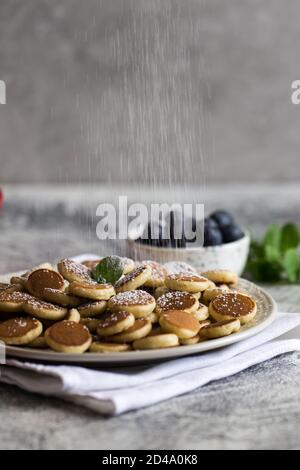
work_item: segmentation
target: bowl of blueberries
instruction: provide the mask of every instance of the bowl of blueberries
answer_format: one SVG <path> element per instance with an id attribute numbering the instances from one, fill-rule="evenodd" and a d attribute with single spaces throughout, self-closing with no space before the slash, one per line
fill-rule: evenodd
<path id="1" fill-rule="evenodd" d="M 140 230 L 128 234 L 127 247 L 127 255 L 135 259 L 146 260 L 153 260 L 162 263 L 173 261 L 187 263 L 194 267 L 197 271 L 203 271 L 211 269 L 230 269 L 241 275 L 246 265 L 249 252 L 250 240 L 249 234 L 238 225 L 230 212 L 219 208 L 203 220 L 202 230 L 203 236 L 200 243 L 195 235 L 191 238 L 187 238 L 183 229 L 181 238 L 175 237 L 175 222 L 176 218 L 173 211 L 171 211 L 168 218 L 168 222 L 164 221 L 148 223 L 145 227 L 140 227 Z M 165 238 L 164 226 L 165 222 L 169 224 L 169 236 Z M 190 226 L 195 233 L 196 229 L 196 220 L 192 218 Z"/>

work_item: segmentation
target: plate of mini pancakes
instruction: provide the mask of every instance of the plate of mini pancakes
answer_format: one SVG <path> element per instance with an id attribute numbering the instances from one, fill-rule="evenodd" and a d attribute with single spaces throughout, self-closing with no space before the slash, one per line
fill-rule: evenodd
<path id="1" fill-rule="evenodd" d="M 240 278 L 233 272 L 222 268 L 199 273 L 186 263 L 172 262 L 163 265 L 151 260 L 139 261 L 115 256 L 122 267 L 120 277 L 113 283 L 96 280 L 94 273 L 103 262 L 107 267 L 107 258 L 79 262 L 72 259 L 63 259 L 56 264 L 44 263 L 25 272 L 12 274 L 0 277 L 0 341 L 4 343 L 7 356 L 37 361 L 57 363 L 88 363 L 112 365 L 160 361 L 200 353 L 229 345 L 254 335 L 266 328 L 274 319 L 277 311 L 275 302 L 269 294 L 255 284 Z"/>

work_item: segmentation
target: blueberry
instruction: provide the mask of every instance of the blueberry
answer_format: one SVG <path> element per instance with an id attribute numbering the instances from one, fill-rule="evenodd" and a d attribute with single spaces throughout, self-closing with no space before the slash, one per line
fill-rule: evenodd
<path id="1" fill-rule="evenodd" d="M 223 240 L 222 234 L 219 228 L 211 228 L 205 227 L 204 230 L 204 246 L 211 246 L 220 245 L 222 244 Z"/>
<path id="2" fill-rule="evenodd" d="M 208 217 L 204 219 L 204 228 L 213 229 L 218 229 L 219 227 L 217 223 L 213 218 L 209 217 Z"/>
<path id="3" fill-rule="evenodd" d="M 227 243 L 235 241 L 241 239 L 244 235 L 244 234 L 240 227 L 236 224 L 231 224 L 233 225 L 227 226 L 222 228 L 223 239 L 224 243 Z"/>
<path id="4" fill-rule="evenodd" d="M 220 228 L 222 228 L 234 224 L 234 220 L 231 214 L 228 212 L 224 210 L 217 210 L 211 214 L 210 217 L 212 219 L 217 223 Z"/>

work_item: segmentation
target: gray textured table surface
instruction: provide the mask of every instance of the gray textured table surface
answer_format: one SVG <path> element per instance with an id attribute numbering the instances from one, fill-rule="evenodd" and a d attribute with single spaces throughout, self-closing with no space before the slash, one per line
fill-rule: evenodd
<path id="1" fill-rule="evenodd" d="M 60 449 L 169 448 L 228 448 L 300 448 L 298 431 L 300 423 L 300 353 L 292 353 L 274 359 L 226 379 L 208 385 L 194 392 L 139 411 L 112 418 L 104 418 L 80 408 L 52 398 L 47 398 L 31 394 L 10 386 L 0 385 L 0 448 L 11 449 L 44 449 L 51 448 Z M 59 188 L 6 187 L 7 204 L 0 216 L 0 273 L 24 268 L 47 259 L 57 258 L 85 251 L 112 252 L 112 246 L 105 246 L 96 239 L 94 209 L 98 203 L 115 199 L 117 193 L 110 188 L 92 189 L 83 188 L 63 190 Z M 296 186 L 264 187 L 255 186 L 248 187 L 229 186 L 207 188 L 201 195 L 208 210 L 221 204 L 232 209 L 243 224 L 251 227 L 255 233 L 259 233 L 265 225 L 273 221 L 300 220 L 300 190 Z M 299 286 L 268 286 L 268 290 L 275 297 L 281 310 L 299 311 L 300 291 Z M 128 193 L 131 200 L 135 200 L 135 189 L 122 188 L 121 194 Z M 143 197 L 147 199 L 151 198 L 152 191 L 142 191 Z M 157 198 L 166 196 L 156 191 Z M 190 197 L 200 196 L 196 190 Z"/>

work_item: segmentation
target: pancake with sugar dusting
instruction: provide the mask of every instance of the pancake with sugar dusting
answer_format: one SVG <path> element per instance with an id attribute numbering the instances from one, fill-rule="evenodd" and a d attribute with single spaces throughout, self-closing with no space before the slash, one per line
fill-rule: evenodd
<path id="1" fill-rule="evenodd" d="M 71 295 L 66 292 L 63 292 L 59 290 L 51 288 L 45 288 L 43 291 L 43 299 L 49 302 L 52 302 L 59 305 L 66 307 L 76 307 L 82 303 L 82 299 L 78 297 Z"/>
<path id="2" fill-rule="evenodd" d="M 44 269 L 39 269 L 30 273 L 26 282 L 26 289 L 33 295 L 39 298 L 43 298 L 44 294 L 44 290 L 47 288 L 54 289 L 62 292 L 65 288 L 65 284 L 64 279 L 58 272 L 52 270 Z"/>
<path id="3" fill-rule="evenodd" d="M 149 316 L 153 311 L 156 305 L 154 297 L 146 292 L 142 290 L 133 290 L 119 293 L 110 299 L 108 303 L 108 309 L 112 311 L 118 311 L 123 310 L 132 313 L 136 318 Z"/>
<path id="4" fill-rule="evenodd" d="M 125 311 L 120 311 L 116 312 L 107 312 L 102 315 L 99 321 L 97 332 L 98 336 L 109 336 L 120 333 L 125 330 L 133 326 L 135 322 L 135 318 L 133 314 Z"/>
<path id="5" fill-rule="evenodd" d="M 195 273 L 180 273 L 176 274 L 172 274 L 168 275 L 165 279 L 165 283 L 168 288 L 174 290 L 195 293 L 201 292 L 208 288 L 209 284 L 208 279 L 199 275 Z"/>
<path id="6" fill-rule="evenodd" d="M 82 282 L 91 280 L 91 270 L 82 264 L 69 259 L 63 259 L 58 263 L 57 267 L 59 272 L 63 277 L 65 279 L 70 282 L 76 281 L 78 282 Z"/>
<path id="7" fill-rule="evenodd" d="M 92 339 L 89 330 L 84 326 L 82 324 L 71 321 L 64 320 L 56 323 L 46 330 L 45 335 L 45 339 L 49 347 L 57 352 L 74 353 L 83 353 L 90 347 Z"/>
<path id="8" fill-rule="evenodd" d="M 255 316 L 257 312 L 257 306 L 255 301 L 248 295 L 236 292 L 229 292 L 214 298 L 216 299 L 212 300 L 209 306 L 209 312 L 212 317 L 217 321 L 230 320 L 238 318 L 241 324 L 245 324 L 251 321 Z"/>
<path id="9" fill-rule="evenodd" d="M 16 318 L 5 321 L 0 324 L 0 340 L 9 345 L 24 345 L 29 343 L 39 337 L 42 332 L 43 328 L 41 323 L 37 319 L 29 317 L 21 318 Z"/>
<path id="10" fill-rule="evenodd" d="M 31 296 L 24 304 L 23 308 L 26 313 L 35 317 L 48 320 L 53 320 L 55 321 L 60 320 L 66 316 L 68 310 L 66 308 L 47 302 L 35 298 Z"/>
<path id="11" fill-rule="evenodd" d="M 199 301 L 191 293 L 178 291 L 172 291 L 174 292 L 169 292 L 163 295 L 156 300 L 156 312 L 160 314 L 165 311 L 172 310 L 184 310 L 189 313 L 193 313 L 197 310 L 199 306 Z"/>
<path id="12" fill-rule="evenodd" d="M 169 274 L 189 273 L 196 273 L 196 271 L 192 266 L 185 262 L 179 261 L 172 261 L 164 264 L 164 266 L 167 270 Z"/>
<path id="13" fill-rule="evenodd" d="M 162 265 L 157 262 L 149 260 L 145 260 L 141 262 L 143 266 L 148 266 L 151 270 L 151 277 L 143 284 L 146 286 L 150 287 L 154 287 L 156 288 L 164 285 L 165 279 L 165 278 L 168 274 L 168 272 L 166 268 Z"/>
<path id="14" fill-rule="evenodd" d="M 151 269 L 147 266 L 138 266 L 138 267 L 118 280 L 115 285 L 115 289 L 117 293 L 122 292 L 129 291 L 137 289 L 145 283 L 151 276 Z"/>
<path id="15" fill-rule="evenodd" d="M 74 281 L 70 283 L 69 288 L 69 292 L 76 296 L 81 297 L 88 299 L 95 300 L 107 300 L 115 294 L 114 287 L 110 284 L 106 283 L 100 284 L 91 280 L 89 281 Z"/>
<path id="16" fill-rule="evenodd" d="M 91 317 L 99 315 L 103 313 L 106 309 L 107 305 L 107 301 L 103 300 L 100 300 L 96 301 L 89 301 L 82 304 L 78 307 L 78 310 L 82 318 L 83 317 Z"/>
<path id="17" fill-rule="evenodd" d="M 222 295 L 226 292 L 229 291 L 229 287 L 226 285 L 221 286 L 223 287 L 218 286 L 220 287 L 207 288 L 203 293 L 203 300 L 208 304 L 215 298 L 220 295 Z"/>
<path id="18" fill-rule="evenodd" d="M 1 316 L 1 312 L 19 312 L 24 311 L 24 306 L 27 301 L 31 299 L 35 299 L 29 294 L 24 292 L 17 292 L 19 291 L 10 292 L 5 290 L 1 292 L 0 293 L 0 314 Z"/>
<path id="19" fill-rule="evenodd" d="M 225 269 L 217 269 L 215 270 L 210 270 L 200 273 L 204 276 L 216 284 L 230 284 L 228 285 L 233 286 L 237 285 L 238 281 L 238 276 L 235 272 Z"/>
<path id="20" fill-rule="evenodd" d="M 148 320 L 143 318 L 140 318 L 135 321 L 134 325 L 122 332 L 109 338 L 110 341 L 120 343 L 130 343 L 136 340 L 146 336 L 149 334 L 152 328 L 152 324 Z"/>

